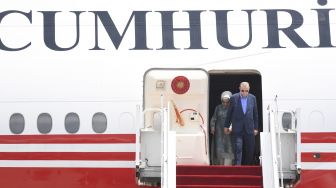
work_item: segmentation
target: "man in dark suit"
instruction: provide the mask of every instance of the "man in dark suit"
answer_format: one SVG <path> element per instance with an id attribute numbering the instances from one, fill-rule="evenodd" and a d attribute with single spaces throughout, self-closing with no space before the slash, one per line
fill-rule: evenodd
<path id="1" fill-rule="evenodd" d="M 234 153 L 234 165 L 242 165 L 243 143 L 246 150 L 244 157 L 247 166 L 253 164 L 255 145 L 255 137 L 258 133 L 258 116 L 256 99 L 255 95 L 249 94 L 250 87 L 248 82 L 242 82 L 239 88 L 240 92 L 233 95 L 230 99 L 230 107 L 228 111 L 227 118 L 224 124 L 224 133 L 229 135 L 231 131 L 232 145 Z M 232 123 L 232 132 L 229 128 Z"/>

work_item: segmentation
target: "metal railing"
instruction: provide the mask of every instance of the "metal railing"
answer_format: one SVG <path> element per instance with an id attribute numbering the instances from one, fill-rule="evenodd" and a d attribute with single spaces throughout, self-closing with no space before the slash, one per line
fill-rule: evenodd
<path id="1" fill-rule="evenodd" d="M 273 177 L 274 181 L 273 182 L 273 186 L 274 188 L 278 188 L 280 187 L 279 182 L 279 159 L 281 160 L 281 156 L 280 158 L 278 152 L 277 147 L 279 146 L 278 143 L 281 142 L 280 137 L 277 135 L 276 122 L 277 121 L 274 110 L 271 107 L 269 110 L 269 123 L 270 127 L 269 127 L 271 138 L 272 157 L 273 167 Z"/>
<path id="2" fill-rule="evenodd" d="M 163 108 L 162 111 L 162 119 L 161 140 L 161 152 L 162 156 L 161 161 L 161 187 L 164 188 L 171 188 L 176 187 L 176 136 L 174 131 L 170 131 L 170 122 L 171 102 L 168 102 L 167 108 Z"/>
<path id="3" fill-rule="evenodd" d="M 275 129 L 272 130 L 275 131 L 276 137 L 276 157 L 278 165 L 278 169 L 277 173 L 281 174 L 280 175 L 279 180 L 280 178 L 280 187 L 284 187 L 284 177 L 283 170 L 282 165 L 283 167 L 282 154 L 282 148 L 281 135 L 279 123 L 278 116 L 278 109 L 276 109 L 275 112 L 274 117 L 275 115 L 274 122 Z"/>

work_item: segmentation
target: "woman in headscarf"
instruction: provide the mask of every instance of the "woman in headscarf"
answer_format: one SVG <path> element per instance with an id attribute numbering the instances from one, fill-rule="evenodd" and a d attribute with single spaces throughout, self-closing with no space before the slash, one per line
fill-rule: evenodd
<path id="1" fill-rule="evenodd" d="M 221 101 L 222 103 L 216 106 L 214 113 L 211 119 L 210 126 L 210 130 L 214 140 L 211 150 L 212 156 L 212 163 L 215 165 L 232 165 L 233 155 L 230 135 L 228 135 L 224 134 L 224 124 L 226 117 L 227 119 L 227 114 L 230 103 L 230 98 L 233 94 L 229 91 L 224 91 L 221 95 Z"/>

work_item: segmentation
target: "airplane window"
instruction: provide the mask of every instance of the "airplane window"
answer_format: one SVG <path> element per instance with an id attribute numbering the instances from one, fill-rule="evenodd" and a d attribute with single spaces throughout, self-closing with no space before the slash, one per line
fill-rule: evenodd
<path id="1" fill-rule="evenodd" d="M 100 112 L 93 114 L 92 123 L 92 127 L 94 131 L 94 132 L 98 133 L 102 133 L 106 131 L 107 127 L 107 119 L 105 114 L 101 112 Z"/>
<path id="2" fill-rule="evenodd" d="M 9 123 L 10 125 L 10 129 L 13 134 L 21 134 L 23 132 L 25 125 L 25 121 L 23 115 L 19 113 L 15 113 L 11 115 Z"/>
<path id="3" fill-rule="evenodd" d="M 287 112 L 285 112 L 282 117 L 282 125 L 284 130 L 289 131 L 287 130 L 292 128 L 292 114 Z"/>
<path id="4" fill-rule="evenodd" d="M 49 133 L 51 131 L 52 127 L 52 119 L 50 115 L 51 114 L 46 113 L 42 113 L 38 116 L 37 123 L 37 127 L 40 133 L 45 134 Z"/>
<path id="5" fill-rule="evenodd" d="M 79 129 L 80 123 L 79 117 L 76 113 L 70 112 L 72 113 L 68 113 L 65 118 L 65 128 L 68 133 L 77 133 Z"/>

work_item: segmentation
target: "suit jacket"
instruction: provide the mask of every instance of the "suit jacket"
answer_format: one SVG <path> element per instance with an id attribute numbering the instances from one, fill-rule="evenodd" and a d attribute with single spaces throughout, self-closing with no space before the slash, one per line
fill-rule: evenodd
<path id="1" fill-rule="evenodd" d="M 258 130 L 258 114 L 257 107 L 256 98 L 253 94 L 248 94 L 247 99 L 246 113 L 244 114 L 243 112 L 240 93 L 235 93 L 237 94 L 232 95 L 230 99 L 230 105 L 227 116 L 226 121 L 225 119 L 224 127 L 229 128 L 232 122 L 232 133 L 235 135 L 250 134 L 254 134 L 254 130 Z"/>

